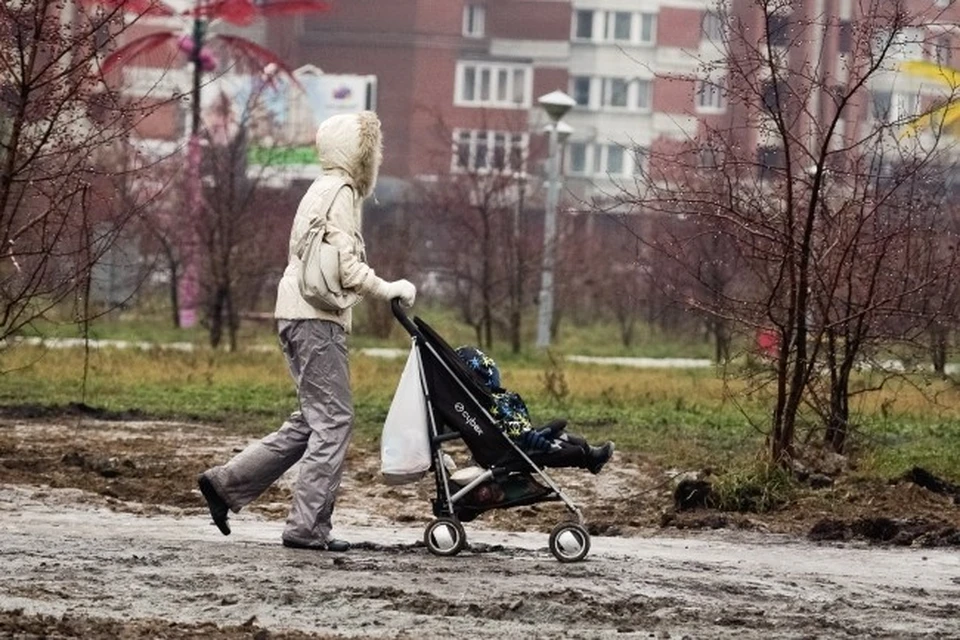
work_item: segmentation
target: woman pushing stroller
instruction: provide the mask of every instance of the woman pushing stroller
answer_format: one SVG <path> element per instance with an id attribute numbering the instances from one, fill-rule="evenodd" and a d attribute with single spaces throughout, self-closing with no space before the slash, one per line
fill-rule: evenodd
<path id="1" fill-rule="evenodd" d="M 491 414 L 505 434 L 526 453 L 538 456 L 539 463 L 549 467 L 577 467 L 586 469 L 597 475 L 613 454 L 615 444 L 610 440 L 599 446 L 592 446 L 582 437 L 565 431 L 566 420 L 556 420 L 538 429 L 534 428 L 525 403 L 519 394 L 502 388 L 499 369 L 494 360 L 476 347 L 462 346 L 455 350 L 457 354 L 478 379 L 491 393 L 494 403 Z"/>

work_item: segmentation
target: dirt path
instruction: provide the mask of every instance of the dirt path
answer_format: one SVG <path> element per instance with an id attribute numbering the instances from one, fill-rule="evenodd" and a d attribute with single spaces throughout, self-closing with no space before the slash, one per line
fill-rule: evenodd
<path id="1" fill-rule="evenodd" d="M 604 530 L 625 535 L 596 535 L 588 561 L 568 566 L 557 563 L 546 549 L 546 529 L 563 514 L 537 509 L 507 513 L 466 525 L 472 549 L 453 559 L 433 558 L 419 542 L 428 513 L 424 486 L 385 488 L 371 481 L 376 469 L 370 455 L 354 453 L 335 530 L 357 547 L 341 555 L 288 550 L 278 545 L 290 477 L 233 520 L 234 535 L 224 539 L 209 522 L 191 485 L 194 472 L 246 442 L 197 425 L 142 423 L 69 424 L 4 422 L 0 432 L 0 637 L 29 638 L 312 638 L 335 637 L 431 638 L 903 638 L 907 637 L 960 638 L 960 557 L 955 550 L 808 543 L 794 536 L 723 531 L 678 536 L 630 525 L 623 504 L 649 471 L 623 460 L 601 481 L 587 474 L 569 475 L 564 483 Z"/>
<path id="2" fill-rule="evenodd" d="M 960 637 L 960 558 L 952 551 L 816 546 L 775 536 L 707 535 L 691 538 L 595 538 L 589 562 L 562 566 L 548 555 L 543 534 L 499 532 L 470 527 L 469 538 L 477 550 L 451 559 L 434 558 L 418 544 L 421 528 L 341 527 L 337 531 L 359 545 L 345 556 L 286 550 L 277 544 L 283 523 L 252 516 L 238 517 L 231 538 L 224 538 L 199 515 L 140 516 L 93 507 L 67 507 L 71 494 L 5 486 L 0 492 L 1 610 L 110 619 L 142 619 L 296 630 L 363 637 L 580 638 L 633 637 L 797 638 L 802 637 Z"/>

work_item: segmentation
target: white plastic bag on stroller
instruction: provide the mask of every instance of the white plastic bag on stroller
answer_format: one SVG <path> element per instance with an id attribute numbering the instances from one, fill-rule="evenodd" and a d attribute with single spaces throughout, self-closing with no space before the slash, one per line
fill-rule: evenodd
<path id="1" fill-rule="evenodd" d="M 381 471 L 384 482 L 393 485 L 414 482 L 422 478 L 430 469 L 432 456 L 429 442 L 427 409 L 420 373 L 420 358 L 417 348 L 412 347 L 393 399 L 383 428 L 381 442 Z"/>

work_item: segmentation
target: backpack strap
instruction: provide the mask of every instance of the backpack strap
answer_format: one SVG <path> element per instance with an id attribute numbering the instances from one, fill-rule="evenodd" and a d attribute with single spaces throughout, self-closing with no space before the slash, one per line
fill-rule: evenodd
<path id="1" fill-rule="evenodd" d="M 326 230 L 326 225 L 329 219 L 329 213 L 336 198 L 344 188 L 352 190 L 351 184 L 343 181 L 338 187 L 329 189 L 325 195 L 321 200 L 318 209 L 321 213 L 312 219 L 307 230 L 301 237 L 294 249 L 294 253 L 298 259 L 302 259 L 304 253 L 318 234 L 322 237 Z"/>

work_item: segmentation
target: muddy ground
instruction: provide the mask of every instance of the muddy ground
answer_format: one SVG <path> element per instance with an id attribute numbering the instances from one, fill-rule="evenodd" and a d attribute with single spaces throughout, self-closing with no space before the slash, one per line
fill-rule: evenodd
<path id="1" fill-rule="evenodd" d="M 952 499 L 906 481 L 868 484 L 842 481 L 771 515 L 723 514 L 707 510 L 674 513 L 670 474 L 642 457 L 619 454 L 598 477 L 579 471 L 557 472 L 556 479 L 582 507 L 594 537 L 591 554 L 583 564 L 558 564 L 546 550 L 547 532 L 567 514 L 556 504 L 489 513 L 466 525 L 471 548 L 455 558 L 433 558 L 419 541 L 430 514 L 431 482 L 390 488 L 377 482 L 377 452 L 353 447 L 335 521 L 336 534 L 356 544 L 347 555 L 288 550 L 278 545 L 293 472 L 232 521 L 234 534 L 223 538 L 212 525 L 193 483 L 197 472 L 228 457 L 249 441 L 206 425 L 145 422 L 105 422 L 79 418 L 33 420 L 0 417 L 0 637 L 27 638 L 439 638 L 768 638 L 907 637 L 960 638 L 960 510 Z"/>

